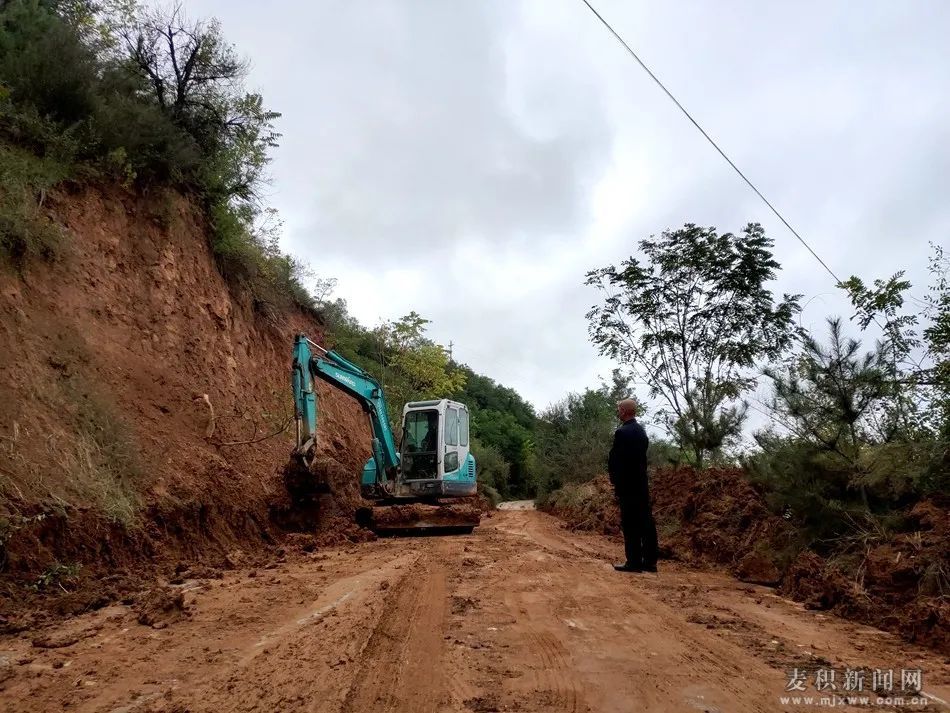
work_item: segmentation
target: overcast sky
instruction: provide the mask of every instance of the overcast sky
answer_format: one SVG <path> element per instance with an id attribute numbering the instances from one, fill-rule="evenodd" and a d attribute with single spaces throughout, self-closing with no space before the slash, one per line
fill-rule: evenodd
<path id="1" fill-rule="evenodd" d="M 185 0 L 191 16 L 217 16 L 228 39 L 253 62 L 249 85 L 264 94 L 266 105 L 280 112 L 281 147 L 273 154 L 271 200 L 285 221 L 284 248 L 308 261 L 320 276 L 338 278 L 336 293 L 366 326 L 416 310 L 431 320 L 430 335 L 440 343 L 454 342 L 455 358 L 515 389 L 539 408 L 608 376 L 611 366 L 589 343 L 584 315 L 598 295 L 583 285 L 585 271 L 629 257 L 642 237 L 691 222 L 737 232 L 749 220 L 764 223 L 784 269 L 775 290 L 803 293 L 809 302 L 801 321 L 819 329 L 827 313 L 848 313 L 829 276 L 732 171 L 578 0 L 317 0 L 311 1 Z M 950 246 L 950 2 L 886 0 L 643 2 L 596 0 L 601 12 L 839 275 L 882 276 L 903 268 L 922 289 L 930 241 Z"/>

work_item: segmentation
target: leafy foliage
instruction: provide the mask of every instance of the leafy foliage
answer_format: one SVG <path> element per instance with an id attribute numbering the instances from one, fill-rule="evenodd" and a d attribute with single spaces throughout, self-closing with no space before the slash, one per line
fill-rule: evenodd
<path id="1" fill-rule="evenodd" d="M 52 258 L 58 253 L 62 237 L 60 230 L 43 211 L 42 204 L 47 190 L 58 183 L 66 174 L 69 169 L 54 159 L 37 157 L 31 152 L 0 144 L 0 256 L 4 256 L 15 265 L 19 266 L 29 260 L 37 257 Z"/>
<path id="2" fill-rule="evenodd" d="M 540 414 L 537 432 L 539 458 L 537 479 L 540 493 L 549 492 L 561 487 L 564 483 L 588 481 L 604 472 L 607 456 L 617 424 L 615 412 L 618 399 L 613 397 L 605 386 L 600 389 L 587 389 L 582 393 L 571 393 L 546 409 Z"/>
<path id="3" fill-rule="evenodd" d="M 464 385 L 465 375 L 449 368 L 448 354 L 444 348 L 425 337 L 426 326 L 429 322 L 414 311 L 398 320 L 383 324 L 375 330 L 376 343 L 381 359 L 381 379 L 391 406 L 390 414 L 396 424 L 401 420 L 402 404 L 411 401 L 453 397 Z"/>
<path id="4" fill-rule="evenodd" d="M 931 374 L 936 393 L 935 405 L 940 409 L 940 435 L 943 440 L 950 440 L 950 259 L 942 247 L 935 245 L 929 268 L 933 282 L 925 299 L 930 324 L 922 331 L 929 355 L 933 362 Z"/>
<path id="5" fill-rule="evenodd" d="M 104 176 L 132 189 L 154 184 L 173 186 L 200 198 L 212 229 L 211 245 L 224 275 L 253 294 L 255 306 L 269 315 L 292 303 L 310 309 L 314 302 L 302 283 L 305 274 L 299 262 L 281 252 L 260 196 L 270 152 L 279 137 L 272 124 L 280 115 L 265 108 L 260 95 L 243 90 L 247 64 L 224 38 L 216 21 L 189 21 L 178 6 L 165 10 L 145 9 L 133 0 L 46 0 L 9 0 L 0 5 L 0 140 L 38 157 L 49 180 L 31 180 L 20 171 L 18 180 L 4 181 L 0 190 L 0 253 L 15 262 L 48 254 L 52 239 L 36 206 L 44 192 L 67 178 Z M 6 160 L 1 167 L 5 180 L 13 170 Z"/>
<path id="6" fill-rule="evenodd" d="M 886 280 L 876 279 L 870 287 L 854 275 L 841 285 L 848 291 L 855 308 L 855 317 L 863 330 L 873 323 L 883 331 L 882 348 L 886 351 L 890 364 L 890 375 L 894 387 L 892 396 L 893 408 L 901 419 L 903 428 L 939 435 L 944 440 L 950 438 L 950 278 L 950 262 L 941 247 L 934 245 L 929 267 L 933 280 L 928 292 L 919 302 L 922 306 L 920 313 L 904 313 L 906 296 L 912 284 L 903 278 L 903 270 Z"/>
<path id="7" fill-rule="evenodd" d="M 322 314 L 333 336 L 335 351 L 358 364 L 379 380 L 385 390 L 388 408 L 393 428 L 398 432 L 403 406 L 406 402 L 438 398 L 455 398 L 465 385 L 466 373 L 452 367 L 445 349 L 425 336 L 426 326 L 429 322 L 414 311 L 394 322 L 386 322 L 371 330 L 365 328 L 347 312 L 345 301 L 339 300 L 327 304 Z"/>
<path id="8" fill-rule="evenodd" d="M 858 340 L 843 336 L 841 319 L 830 319 L 827 346 L 806 334 L 799 350 L 784 367 L 765 370 L 773 381 L 774 397 L 770 405 L 772 414 L 783 430 L 773 428 L 755 435 L 761 451 L 748 458 L 747 465 L 777 511 L 796 522 L 807 544 L 828 548 L 860 532 L 894 523 L 893 513 L 929 494 L 943 492 L 950 486 L 944 462 L 946 447 L 915 427 L 907 428 L 903 406 L 895 405 L 893 346 L 884 341 L 865 353 Z"/>
<path id="9" fill-rule="evenodd" d="M 631 257 L 620 264 L 588 272 L 586 282 L 602 291 L 605 301 L 589 310 L 590 336 L 601 352 L 629 368 L 637 380 L 648 386 L 651 397 L 663 399 L 665 407 L 658 413 L 681 448 L 690 450 L 699 467 L 708 453 L 717 451 L 739 432 L 746 413 L 737 399 L 755 383 L 750 370 L 759 360 L 777 358 L 791 342 L 795 333 L 793 317 L 799 309 L 798 296 L 786 295 L 777 303 L 766 286 L 780 267 L 771 254 L 772 242 L 757 223 L 748 225 L 739 236 L 714 230 L 687 223 L 684 227 L 638 243 L 642 258 Z"/>
<path id="10" fill-rule="evenodd" d="M 511 465 L 497 448 L 491 445 L 484 444 L 476 438 L 472 438 L 471 448 L 477 464 L 477 476 L 479 483 L 496 491 L 502 499 L 508 499 L 511 495 L 509 484 Z"/>
<path id="11" fill-rule="evenodd" d="M 453 365 L 456 370 L 465 375 L 465 384 L 456 397 L 468 405 L 472 413 L 472 434 L 487 448 L 493 449 L 505 462 L 504 471 L 495 476 L 495 486 L 504 497 L 527 497 L 533 494 L 537 460 L 535 438 L 536 416 L 531 405 L 512 389 L 499 384 L 463 365 Z"/>
<path id="12" fill-rule="evenodd" d="M 873 352 L 862 353 L 859 340 L 843 337 L 841 319 L 829 319 L 829 343 L 826 349 L 810 334 L 803 335 L 801 351 L 792 357 L 784 369 L 769 368 L 764 371 L 773 381 L 775 395 L 769 409 L 798 438 L 808 441 L 852 465 L 856 462 L 863 444 L 889 442 L 899 435 L 899 423 L 889 401 L 893 388 L 888 351 L 881 343 Z"/>

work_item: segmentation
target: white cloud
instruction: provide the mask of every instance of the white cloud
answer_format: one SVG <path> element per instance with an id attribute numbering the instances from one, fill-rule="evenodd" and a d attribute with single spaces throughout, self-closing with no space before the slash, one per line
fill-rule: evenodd
<path id="1" fill-rule="evenodd" d="M 584 315 L 596 295 L 583 285 L 584 271 L 630 256 L 638 239 L 688 221 L 735 231 L 753 219 L 766 225 L 784 269 L 776 291 L 803 292 L 811 301 L 801 319 L 818 328 L 826 314 L 847 311 L 829 276 L 733 173 L 580 2 L 541 0 L 431 3 L 426 0 L 372 2 L 260 3 L 191 0 L 190 12 L 219 16 L 226 35 L 254 60 L 252 82 L 284 117 L 279 124 L 284 136 L 273 166 L 273 200 L 287 221 L 286 247 L 309 261 L 320 275 L 339 278 L 338 292 L 368 324 L 415 310 L 431 319 L 434 338 L 455 343 L 458 357 L 542 406 L 607 374 L 610 367 L 588 343 Z M 719 3 L 601 2 L 597 5 L 701 122 L 839 274 L 883 275 L 905 266 L 915 283 L 923 281 L 929 240 L 947 244 L 950 161 L 950 46 L 946 41 L 950 4 L 937 0 L 907 3 L 828 1 L 781 4 L 742 0 Z"/>

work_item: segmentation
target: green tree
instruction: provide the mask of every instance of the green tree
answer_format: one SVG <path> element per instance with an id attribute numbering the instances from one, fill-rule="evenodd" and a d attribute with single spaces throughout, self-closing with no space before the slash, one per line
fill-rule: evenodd
<path id="1" fill-rule="evenodd" d="M 761 451 L 746 460 L 754 479 L 762 485 L 774 507 L 801 526 L 807 539 L 824 542 L 877 529 L 894 510 L 917 500 L 924 493 L 946 489 L 946 471 L 940 467 L 946 450 L 932 441 L 909 435 L 902 425 L 905 416 L 893 407 L 893 350 L 884 340 L 870 351 L 863 350 L 860 341 L 843 335 L 841 319 L 828 319 L 829 333 L 826 345 L 805 334 L 798 352 L 782 366 L 766 369 L 775 391 L 769 408 L 776 426 L 755 435 Z"/>
<path id="2" fill-rule="evenodd" d="M 269 160 L 269 150 L 277 146 L 278 135 L 272 124 L 281 114 L 265 109 L 261 95 L 242 90 L 249 65 L 224 38 L 218 21 L 191 21 L 185 17 L 180 5 L 168 10 L 140 9 L 120 31 L 128 61 L 159 107 L 180 127 L 193 137 L 209 160 L 204 165 L 200 181 L 212 200 L 227 200 L 256 206 L 264 170 Z"/>
<path id="3" fill-rule="evenodd" d="M 467 373 L 451 366 L 446 350 L 426 336 L 426 327 L 430 322 L 414 312 L 392 322 L 385 322 L 372 330 L 366 329 L 348 313 L 345 300 L 328 300 L 329 285 L 325 291 L 321 312 L 330 329 L 333 349 L 373 374 L 383 385 L 393 427 L 398 429 L 401 421 L 402 407 L 406 402 L 430 399 L 454 398 L 464 389 Z"/>
<path id="4" fill-rule="evenodd" d="M 936 402 L 940 412 L 940 435 L 944 441 L 950 441 L 950 259 L 941 246 L 933 245 L 934 252 L 928 268 L 934 280 L 925 299 L 927 307 L 926 312 L 930 322 L 923 332 L 929 355 L 933 362 L 931 377 L 937 393 Z"/>
<path id="5" fill-rule="evenodd" d="M 265 108 L 261 96 L 244 90 L 246 63 L 223 37 L 217 21 L 188 21 L 178 6 L 166 11 L 144 8 L 132 0 L 10 0 L 0 3 L 0 139 L 13 145 L 15 151 L 0 145 L 0 167 L 5 183 L 0 189 L 0 258 L 12 258 L 15 264 L 32 255 L 52 256 L 56 230 L 37 209 L 48 189 L 66 177 L 114 179 L 130 191 L 156 185 L 179 188 L 200 201 L 212 231 L 210 242 L 223 275 L 252 294 L 257 310 L 273 320 L 289 305 L 312 309 L 314 302 L 303 285 L 304 265 L 280 251 L 260 196 L 270 153 L 279 138 L 273 124 L 279 115 Z M 23 161 L 32 152 L 37 160 Z"/>
<path id="6" fill-rule="evenodd" d="M 384 324 L 378 331 L 385 362 L 388 383 L 384 384 L 393 400 L 401 407 L 405 402 L 418 400 L 453 397 L 465 384 L 465 375 L 449 368 L 449 359 L 446 349 L 424 336 L 429 322 L 414 311 L 394 322 Z"/>
<path id="7" fill-rule="evenodd" d="M 566 483 L 583 482 L 605 472 L 607 457 L 617 425 L 616 409 L 617 393 L 605 385 L 598 389 L 587 389 L 581 393 L 570 393 L 564 398 L 548 407 L 540 415 L 537 428 L 538 495 L 550 492 Z"/>
<path id="8" fill-rule="evenodd" d="M 664 407 L 658 412 L 666 427 L 682 449 L 690 451 L 696 464 L 701 467 L 707 454 L 718 451 L 739 432 L 746 412 L 739 397 L 756 382 L 750 370 L 760 360 L 774 360 L 791 344 L 796 333 L 793 317 L 799 310 L 799 295 L 785 295 L 778 301 L 766 286 L 780 267 L 771 252 L 772 242 L 759 224 L 749 224 L 739 236 L 687 223 L 684 227 L 638 243 L 641 257 L 630 257 L 618 266 L 610 266 L 587 273 L 587 283 L 603 292 L 603 303 L 588 311 L 591 338 L 601 352 L 628 368 L 636 380 L 647 385 L 651 397 L 662 399 Z"/>
<path id="9" fill-rule="evenodd" d="M 510 467 L 509 476 L 509 489 L 511 497 L 530 497 L 534 491 L 532 467 L 534 463 L 534 431 L 519 423 L 515 415 L 508 411 L 500 411 L 481 409 L 473 409 L 471 426 L 473 435 L 480 441 L 497 449 L 502 455 Z"/>
<path id="10" fill-rule="evenodd" d="M 841 319 L 828 319 L 829 335 L 828 347 L 824 347 L 810 334 L 803 335 L 801 350 L 782 368 L 768 367 L 763 372 L 773 381 L 774 395 L 769 409 L 794 435 L 839 458 L 851 469 L 856 466 L 864 444 L 889 442 L 895 438 L 899 430 L 895 414 L 885 406 L 892 389 L 890 374 L 890 354 L 882 343 L 873 351 L 862 353 L 860 341 L 843 336 Z"/>
<path id="11" fill-rule="evenodd" d="M 901 271 L 886 279 L 877 279 L 870 285 L 853 275 L 841 285 L 849 292 L 855 310 L 854 318 L 864 331 L 873 323 L 882 330 L 882 348 L 886 353 L 890 367 L 891 391 L 888 406 L 895 414 L 909 438 L 939 434 L 944 440 L 950 438 L 950 260 L 940 246 L 934 245 L 929 267 L 933 281 L 923 299 L 916 301 L 923 307 L 918 312 L 905 313 L 907 295 L 912 286 Z"/>
<path id="12" fill-rule="evenodd" d="M 465 365 L 452 364 L 452 368 L 457 369 L 466 375 L 465 384 L 458 394 L 458 398 L 475 410 L 506 412 L 510 414 L 518 424 L 529 430 L 533 429 L 537 418 L 532 406 L 526 401 L 514 390 L 499 384 L 489 377 L 477 373 Z"/>
<path id="13" fill-rule="evenodd" d="M 535 493 L 536 468 L 539 462 L 535 442 L 537 419 L 533 407 L 511 388 L 504 386 L 464 365 L 452 364 L 451 368 L 465 374 L 465 385 L 454 397 L 467 405 L 472 413 L 472 433 L 486 448 L 490 448 L 502 456 L 506 465 L 507 490 L 500 490 L 503 497 L 529 497 Z"/>

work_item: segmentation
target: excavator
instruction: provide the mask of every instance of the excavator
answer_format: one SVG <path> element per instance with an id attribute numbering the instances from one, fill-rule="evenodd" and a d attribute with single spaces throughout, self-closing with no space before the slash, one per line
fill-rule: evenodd
<path id="1" fill-rule="evenodd" d="M 475 461 L 470 449 L 470 413 L 464 404 L 447 399 L 410 402 L 403 407 L 401 437 L 398 442 L 392 431 L 382 386 L 372 375 L 334 351 L 325 349 L 303 334 L 296 334 L 293 347 L 292 378 L 296 427 L 296 446 L 292 452 L 290 473 L 298 484 L 302 478 L 314 492 L 329 492 L 330 486 L 313 467 L 317 451 L 318 402 L 315 379 L 320 379 L 356 400 L 368 416 L 371 434 L 371 454 L 360 474 L 360 494 L 371 503 L 370 517 L 361 519 L 379 534 L 470 533 L 479 523 L 479 510 L 475 502 L 477 491 Z"/>

